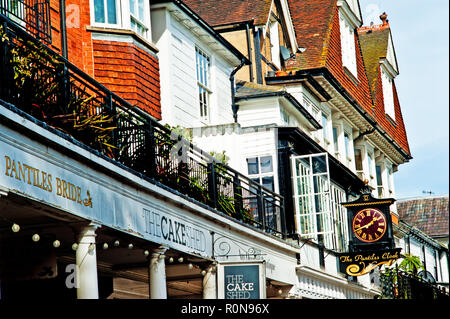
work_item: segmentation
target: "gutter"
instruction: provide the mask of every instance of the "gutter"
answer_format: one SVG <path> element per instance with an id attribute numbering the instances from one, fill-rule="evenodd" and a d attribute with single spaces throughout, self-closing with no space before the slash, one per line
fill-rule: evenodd
<path id="1" fill-rule="evenodd" d="M 242 58 L 240 65 L 234 69 L 231 73 L 229 78 L 230 82 L 231 92 L 232 105 L 232 109 L 234 121 L 236 123 L 238 123 L 237 118 L 237 113 L 240 105 L 236 104 L 237 99 L 235 98 L 236 93 L 235 78 L 235 74 L 245 65 L 250 61 L 246 61 Z"/>
<path id="2" fill-rule="evenodd" d="M 67 37 L 66 16 L 66 0 L 59 0 L 60 17 L 60 21 L 61 41 L 61 54 L 64 58 L 68 59 L 67 41 Z"/>

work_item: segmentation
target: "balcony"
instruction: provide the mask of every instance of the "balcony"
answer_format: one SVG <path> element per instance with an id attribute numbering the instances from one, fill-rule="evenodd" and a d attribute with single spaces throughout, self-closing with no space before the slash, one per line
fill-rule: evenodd
<path id="1" fill-rule="evenodd" d="M 51 34 L 50 9 L 49 0 L 0 0 L 0 13 L 14 22 L 21 28 L 31 34 L 36 38 L 46 42 L 47 43 L 51 43 Z"/>
<path id="2" fill-rule="evenodd" d="M 18 113 L 52 129 L 69 140 L 74 139 L 83 144 L 93 153 L 115 163 L 126 167 L 135 173 L 177 194 L 188 197 L 209 208 L 227 215 L 244 223 L 281 238 L 285 238 L 284 213 L 284 198 L 274 193 L 220 162 L 182 138 L 177 134 L 153 120 L 150 116 L 113 93 L 25 31 L 18 25 L 4 15 L 0 15 L 0 99 L 0 103 Z"/>

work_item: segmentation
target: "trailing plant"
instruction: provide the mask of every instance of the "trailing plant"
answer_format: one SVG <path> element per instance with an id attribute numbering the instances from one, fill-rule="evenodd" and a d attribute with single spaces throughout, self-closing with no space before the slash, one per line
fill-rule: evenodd
<path id="1" fill-rule="evenodd" d="M 79 83 L 66 72 L 64 62 L 41 45 L 28 40 L 20 41 L 16 39 L 10 39 L 1 27 L 0 34 L 2 42 L 6 42 L 11 48 L 9 61 L 13 76 L 10 87 L 12 101 L 25 112 L 55 128 L 64 132 L 107 155 L 113 158 L 113 149 L 116 148 L 111 142 L 115 116 L 107 112 L 104 106 L 104 99 L 85 86 Z"/>

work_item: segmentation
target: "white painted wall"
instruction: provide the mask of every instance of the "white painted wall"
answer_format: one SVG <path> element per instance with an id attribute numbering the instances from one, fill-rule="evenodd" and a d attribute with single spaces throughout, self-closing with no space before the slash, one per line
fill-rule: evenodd
<path id="1" fill-rule="evenodd" d="M 211 48 L 211 46 L 186 27 L 179 22 L 164 8 L 152 9 L 152 37 L 159 50 L 158 56 L 160 64 L 161 86 L 162 121 L 173 126 L 194 127 L 230 123 L 234 121 L 231 107 L 231 88 L 229 77 L 234 67 Z M 209 122 L 200 121 L 200 113 L 196 69 L 196 59 L 195 50 L 196 46 L 209 56 L 211 62 L 210 77 L 210 88 L 212 92 L 210 96 L 210 117 Z"/>

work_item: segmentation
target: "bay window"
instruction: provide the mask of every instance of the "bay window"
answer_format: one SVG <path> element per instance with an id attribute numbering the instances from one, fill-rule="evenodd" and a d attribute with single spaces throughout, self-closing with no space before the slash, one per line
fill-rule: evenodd
<path id="1" fill-rule="evenodd" d="M 114 25 L 118 24 L 118 7 L 120 7 L 120 3 L 118 6 L 118 0 L 93 0 L 94 7 L 93 12 L 94 10 L 94 20 L 96 24 Z"/>
<path id="2" fill-rule="evenodd" d="M 133 31 L 144 38 L 148 39 L 150 36 L 150 4 L 149 0 L 90 0 L 91 12 L 91 24 L 94 26 L 118 29 L 125 29 Z"/>

